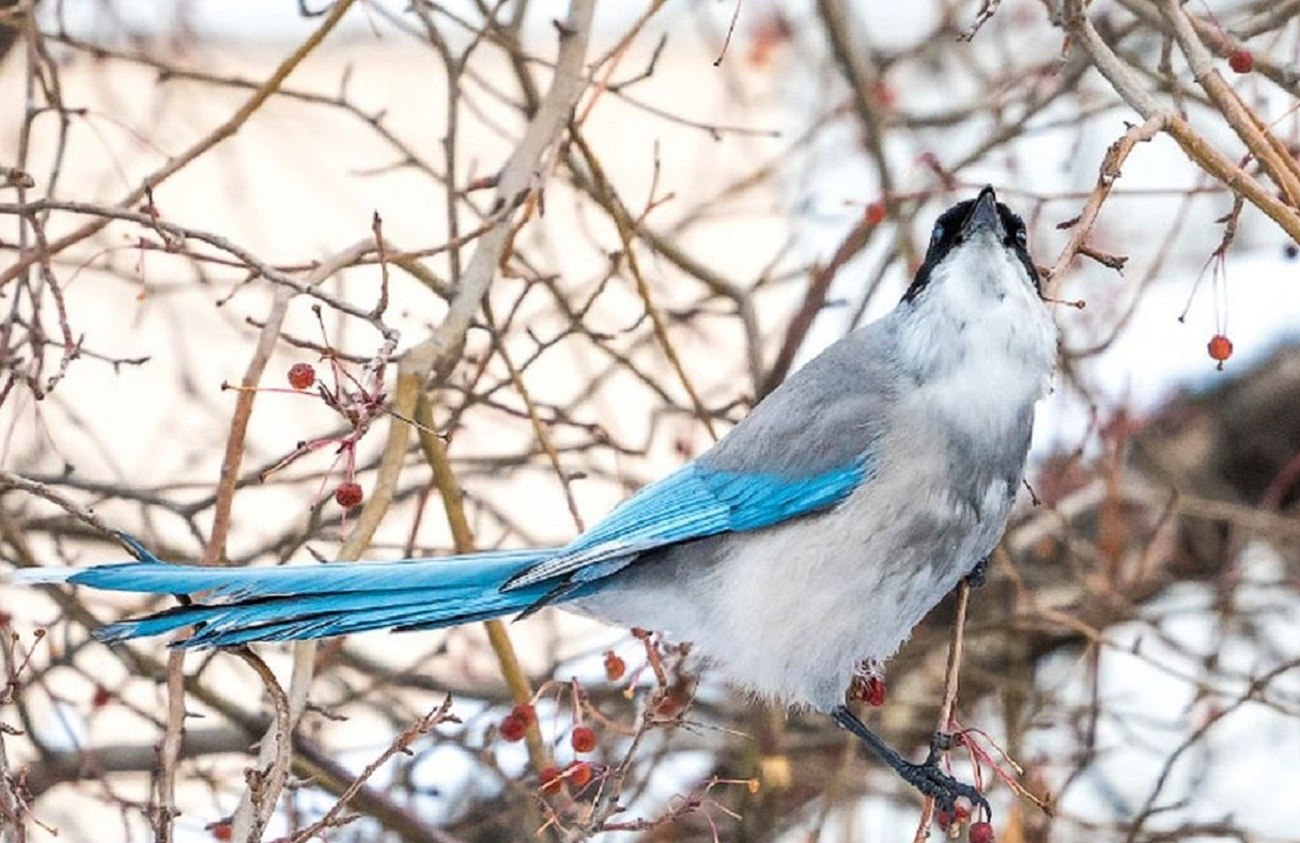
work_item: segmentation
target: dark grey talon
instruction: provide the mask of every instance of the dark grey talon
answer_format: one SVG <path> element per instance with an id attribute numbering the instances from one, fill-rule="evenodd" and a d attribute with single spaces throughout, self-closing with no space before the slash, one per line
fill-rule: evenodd
<path id="1" fill-rule="evenodd" d="M 976 563 L 966 577 L 966 581 L 971 588 L 980 588 L 986 583 L 989 561 L 989 557 L 984 557 Z"/>
<path id="2" fill-rule="evenodd" d="M 925 796 L 933 797 L 938 808 L 950 814 L 954 813 L 956 800 L 966 798 L 972 806 L 972 816 L 982 810 L 985 819 L 991 820 L 992 812 L 988 801 L 975 787 L 955 779 L 939 767 L 944 754 L 953 744 L 952 735 L 938 731 L 932 736 L 930 748 L 925 761 L 919 764 L 908 761 L 871 732 L 846 706 L 838 706 L 830 713 L 834 720 L 861 740 L 874 755 L 889 766 L 906 782 Z"/>
<path id="3" fill-rule="evenodd" d="M 957 799 L 966 798 L 972 806 L 972 816 L 976 816 L 978 811 L 983 811 L 985 817 L 991 817 L 991 809 L 987 800 L 974 786 L 958 781 L 940 769 L 937 758 L 929 759 L 921 764 L 910 764 L 897 771 L 901 778 L 924 795 L 934 797 L 937 808 L 951 815 L 955 813 L 955 804 Z"/>

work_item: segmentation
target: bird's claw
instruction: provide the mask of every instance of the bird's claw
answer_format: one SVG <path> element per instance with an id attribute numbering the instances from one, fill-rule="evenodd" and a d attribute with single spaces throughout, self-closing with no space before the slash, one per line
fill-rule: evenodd
<path id="1" fill-rule="evenodd" d="M 980 588 L 986 583 L 989 561 L 988 557 L 984 557 L 977 562 L 967 575 L 965 579 L 971 588 Z"/>
<path id="2" fill-rule="evenodd" d="M 934 798 L 937 808 L 952 815 L 955 811 L 956 799 L 966 798 L 974 809 L 982 810 L 986 818 L 992 818 L 991 808 L 986 798 L 972 785 L 959 781 L 940 769 L 938 755 L 932 753 L 931 757 L 921 764 L 907 764 L 898 770 L 899 775 L 909 784 L 924 795 Z"/>
<path id="3" fill-rule="evenodd" d="M 954 815 L 956 799 L 966 798 L 974 810 L 982 810 L 986 819 L 992 819 L 991 806 L 977 788 L 959 781 L 943 771 L 940 766 L 945 754 L 954 744 L 954 736 L 939 730 L 932 736 L 926 760 L 919 764 L 908 761 L 882 741 L 843 704 L 834 708 L 830 713 L 835 722 L 859 738 L 873 754 L 895 771 L 904 781 L 927 797 L 933 797 L 938 808 Z"/>

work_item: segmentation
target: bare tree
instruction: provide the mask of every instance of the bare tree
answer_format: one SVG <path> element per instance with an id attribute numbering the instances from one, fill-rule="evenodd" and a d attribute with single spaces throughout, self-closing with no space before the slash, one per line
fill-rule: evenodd
<path id="1" fill-rule="evenodd" d="M 886 733 L 919 748 L 937 726 L 961 736 L 949 760 L 990 792 L 1003 840 L 1278 839 L 1277 826 L 1221 809 L 1207 789 L 1218 734 L 1268 721 L 1296 730 L 1300 649 L 1278 620 L 1296 616 L 1297 364 L 1293 352 L 1146 415 L 1106 400 L 1087 366 L 1141 326 L 1133 317 L 1173 267 L 1202 268 L 1220 291 L 1242 243 L 1300 245 L 1300 2 L 1199 3 L 1159 0 L 929 3 L 898 11 L 849 2 L 609 5 L 572 0 L 553 17 L 526 2 L 284 5 L 279 38 L 222 40 L 198 4 L 177 3 L 166 25 L 123 3 L 0 2 L 0 90 L 11 105 L 0 155 L 5 262 L 0 268 L 0 549 L 13 568 L 122 560 L 121 530 L 175 562 L 235 565 L 411 556 L 564 541 L 632 489 L 710 444 L 817 347 L 877 313 L 917 266 L 934 214 L 988 180 L 1027 217 L 1044 284 L 1064 329 L 1057 391 L 1093 408 L 1088 431 L 1043 454 L 983 589 L 942 605 L 890 666 L 888 702 L 874 711 Z M 858 757 L 853 743 L 823 722 L 735 697 L 679 643 L 645 630 L 614 634 L 544 616 L 513 626 L 188 654 L 153 641 L 105 647 L 89 631 L 162 601 L 1 586 L 0 834 L 6 839 L 468 840 L 543 839 L 863 839 L 968 827 L 924 805 Z M 1140 689 L 1107 681 L 1127 663 L 1186 704 L 1176 725 L 1149 723 Z M 1222 304 L 1202 296 L 1191 305 L 1213 315 L 1204 364 L 1236 366 Z M 1116 770 L 1113 729 L 1153 746 L 1151 767 Z M 884 687 L 845 691 L 878 705 Z"/>

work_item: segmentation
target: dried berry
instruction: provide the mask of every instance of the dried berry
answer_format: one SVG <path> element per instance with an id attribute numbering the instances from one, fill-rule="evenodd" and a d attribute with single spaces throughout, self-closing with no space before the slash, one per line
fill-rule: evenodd
<path id="1" fill-rule="evenodd" d="M 316 374 L 313 366 L 307 363 L 296 363 L 289 369 L 287 377 L 290 384 L 294 389 L 305 390 L 314 385 L 316 378 Z"/>
<path id="2" fill-rule="evenodd" d="M 573 729 L 571 736 L 571 745 L 576 752 L 583 753 L 588 753 L 594 750 L 597 745 L 597 737 L 595 731 L 591 728 L 587 726 L 578 726 Z"/>
<path id="3" fill-rule="evenodd" d="M 96 685 L 91 702 L 92 708 L 96 709 L 103 708 L 112 698 L 109 690 L 101 685 Z"/>
<path id="4" fill-rule="evenodd" d="M 976 822 L 970 826 L 968 834 L 970 843 L 993 843 L 994 839 L 993 829 L 990 823 L 986 822 Z"/>
<path id="5" fill-rule="evenodd" d="M 1228 57 L 1228 62 L 1231 69 L 1238 74 L 1246 74 L 1252 72 L 1254 65 L 1254 60 L 1253 55 L 1249 50 L 1241 49 L 1231 51 Z"/>
<path id="6" fill-rule="evenodd" d="M 670 719 L 678 717 L 685 710 L 691 699 L 691 688 L 687 682 L 679 680 L 670 687 L 658 703 L 655 710 L 656 716 L 662 719 Z"/>
<path id="7" fill-rule="evenodd" d="M 865 703 L 873 707 L 878 707 L 884 704 L 886 697 L 886 685 L 883 678 L 874 676 L 867 679 L 864 691 L 862 698 Z"/>
<path id="8" fill-rule="evenodd" d="M 339 485 L 336 490 L 334 496 L 337 503 L 344 508 L 349 509 L 359 505 L 362 501 L 364 497 L 363 491 L 360 485 L 354 482 L 344 482 Z"/>
<path id="9" fill-rule="evenodd" d="M 872 225 L 878 225 L 884 221 L 886 214 L 886 210 L 883 201 L 877 200 L 867 205 L 865 212 L 865 218 L 868 223 Z"/>
<path id="10" fill-rule="evenodd" d="M 604 667 L 606 675 L 608 681 L 613 682 L 617 681 L 623 677 L 625 673 L 626 667 L 625 661 L 612 651 L 606 651 L 604 655 Z"/>
<path id="11" fill-rule="evenodd" d="M 529 724 L 521 717 L 512 712 L 504 717 L 499 727 L 499 731 L 502 738 L 509 742 L 516 742 L 524 738 Z"/>

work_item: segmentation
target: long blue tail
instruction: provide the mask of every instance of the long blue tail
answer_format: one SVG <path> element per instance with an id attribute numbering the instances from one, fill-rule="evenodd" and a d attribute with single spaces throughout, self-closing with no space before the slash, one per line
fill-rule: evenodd
<path id="1" fill-rule="evenodd" d="M 381 629 L 429 629 L 488 619 L 527 609 L 552 594 L 554 582 L 504 591 L 500 587 L 512 577 L 554 554 L 555 550 L 505 551 L 384 563 L 340 563 L 259 568 L 200 567 L 176 565 L 160 561 L 132 541 L 142 561 L 79 570 L 66 578 L 71 583 L 106 590 L 183 595 L 204 591 L 203 602 L 183 605 L 143 618 L 110 624 L 94 632 L 99 640 L 114 641 L 157 635 L 194 625 L 195 633 L 175 646 L 229 646 L 255 641 L 310 639 Z"/>

